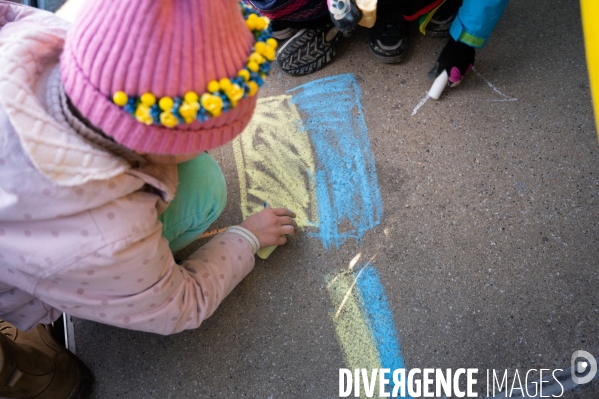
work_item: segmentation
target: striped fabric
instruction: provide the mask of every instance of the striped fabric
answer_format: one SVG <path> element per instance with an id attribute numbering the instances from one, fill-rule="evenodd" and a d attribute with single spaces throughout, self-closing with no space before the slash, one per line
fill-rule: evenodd
<path id="1" fill-rule="evenodd" d="M 273 20 L 302 21 L 306 21 L 318 18 L 326 15 L 327 11 L 326 0 L 243 0 L 249 5 L 258 10 L 264 15 Z"/>

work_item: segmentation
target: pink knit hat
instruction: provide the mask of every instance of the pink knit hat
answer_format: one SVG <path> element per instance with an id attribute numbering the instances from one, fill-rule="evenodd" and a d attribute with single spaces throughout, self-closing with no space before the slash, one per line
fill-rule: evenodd
<path id="1" fill-rule="evenodd" d="M 90 0 L 69 33 L 61 60 L 61 74 L 65 91 L 74 106 L 94 125 L 123 145 L 138 152 L 168 154 L 182 154 L 199 152 L 225 144 L 241 132 L 249 121 L 256 103 L 256 90 L 270 68 L 269 61 L 273 59 L 276 42 L 271 39 L 267 20 L 233 0 Z"/>

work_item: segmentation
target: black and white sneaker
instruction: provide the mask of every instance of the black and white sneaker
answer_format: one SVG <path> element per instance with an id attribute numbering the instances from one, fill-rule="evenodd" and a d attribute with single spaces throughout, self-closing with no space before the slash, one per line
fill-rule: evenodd
<path id="1" fill-rule="evenodd" d="M 443 5 L 442 8 L 438 10 L 428 23 L 425 28 L 425 35 L 431 37 L 442 38 L 449 37 L 450 33 L 450 29 L 453 22 L 458 12 L 450 9 L 443 9 Z"/>
<path id="2" fill-rule="evenodd" d="M 388 63 L 396 63 L 401 61 L 407 53 L 409 41 L 408 27 L 406 21 L 400 21 L 396 22 L 377 22 L 371 30 L 369 41 L 369 47 L 372 57 L 379 62 Z"/>
<path id="3" fill-rule="evenodd" d="M 277 41 L 282 42 L 292 37 L 298 30 L 290 27 L 286 27 L 288 28 L 282 28 L 279 30 L 274 30 L 273 28 L 273 36 Z"/>
<path id="4" fill-rule="evenodd" d="M 330 62 L 335 54 L 336 45 L 342 35 L 337 27 L 330 22 L 321 26 L 310 28 L 297 29 L 295 33 L 277 49 L 276 62 L 279 68 L 284 72 L 288 74 L 297 76 L 310 74 L 320 69 Z"/>

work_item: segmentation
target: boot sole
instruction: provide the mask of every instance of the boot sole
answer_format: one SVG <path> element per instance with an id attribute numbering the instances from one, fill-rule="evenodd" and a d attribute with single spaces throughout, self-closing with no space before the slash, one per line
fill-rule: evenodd
<path id="1" fill-rule="evenodd" d="M 408 52 L 409 48 L 409 45 L 404 52 L 398 55 L 393 56 L 383 55 L 379 54 L 373 50 L 371 46 L 369 44 L 369 52 L 371 57 L 378 62 L 382 63 L 391 64 L 398 63 L 402 61 L 406 56 Z"/>
<path id="2" fill-rule="evenodd" d="M 309 29 L 303 29 L 298 32 L 279 48 L 276 59 L 278 67 L 284 72 L 290 75 L 298 76 L 310 74 L 320 69 L 330 62 L 335 53 L 335 48 L 340 37 L 340 33 L 336 27 L 337 31 L 332 39 L 327 40 L 327 35 L 331 30 L 319 32 Z"/>
<path id="3" fill-rule="evenodd" d="M 450 36 L 449 30 L 441 31 L 437 31 L 429 30 L 425 29 L 425 35 L 426 37 L 441 38 L 445 38 Z"/>

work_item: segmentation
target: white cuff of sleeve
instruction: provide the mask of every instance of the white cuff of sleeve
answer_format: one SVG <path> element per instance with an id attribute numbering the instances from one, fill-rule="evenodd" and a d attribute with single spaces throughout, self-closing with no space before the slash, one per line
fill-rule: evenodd
<path id="1" fill-rule="evenodd" d="M 258 239 L 253 233 L 246 229 L 240 226 L 232 226 L 227 229 L 227 232 L 235 233 L 243 237 L 247 241 L 251 248 L 254 254 L 260 249 L 260 244 Z"/>

